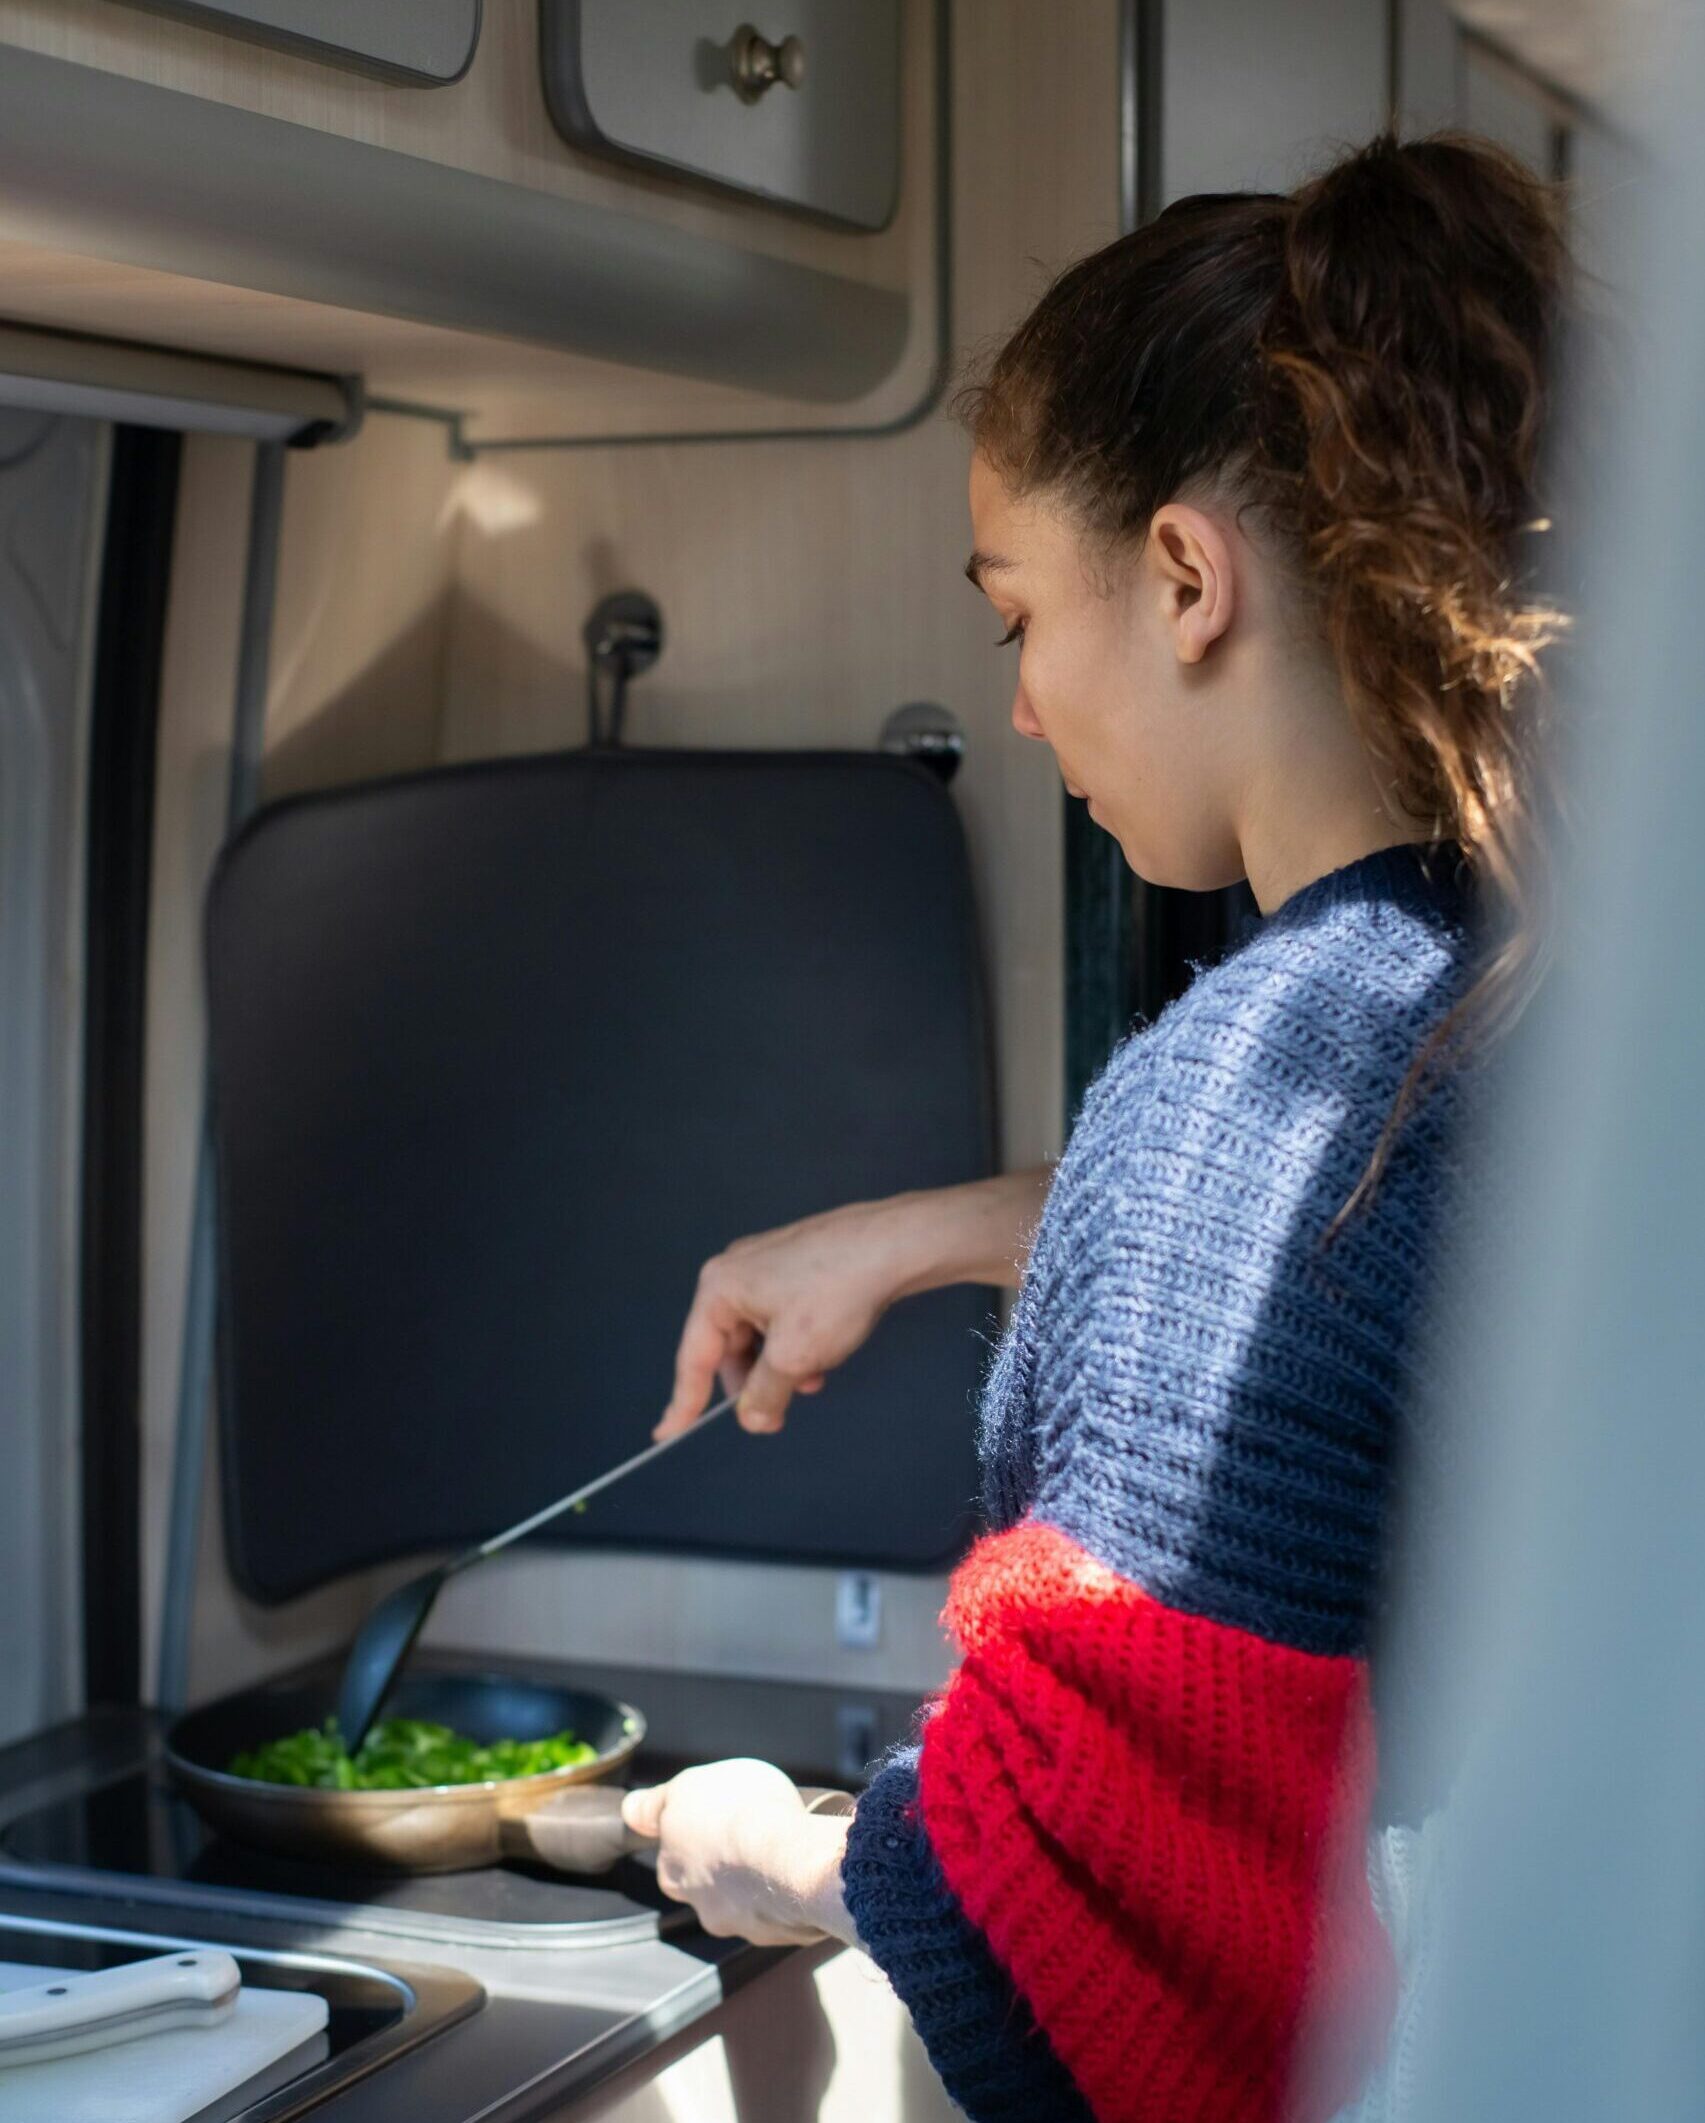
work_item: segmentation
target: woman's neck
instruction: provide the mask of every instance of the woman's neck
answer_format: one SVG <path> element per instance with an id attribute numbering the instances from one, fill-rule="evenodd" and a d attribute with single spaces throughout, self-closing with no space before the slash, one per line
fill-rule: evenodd
<path id="1" fill-rule="evenodd" d="M 1253 630 L 1236 665 L 1225 672 L 1241 703 L 1242 746 L 1229 776 L 1231 825 L 1246 877 L 1264 915 L 1314 881 L 1374 853 L 1429 838 L 1426 830 L 1389 803 L 1389 776 L 1375 765 L 1346 699 L 1334 662 L 1322 642 L 1297 636 L 1276 622 Z"/>
<path id="2" fill-rule="evenodd" d="M 1245 873 L 1262 915 L 1269 914 L 1309 884 L 1356 861 L 1389 848 L 1422 842 L 1428 836 L 1386 817 L 1353 825 L 1346 820 L 1337 831 L 1297 838 L 1294 843 L 1253 849 L 1244 842 Z"/>
<path id="3" fill-rule="evenodd" d="M 1385 849 L 1427 840 L 1426 830 L 1387 807 L 1359 744 L 1352 751 L 1336 747 L 1296 747 L 1266 788 L 1253 790 L 1236 823 L 1236 835 L 1246 877 L 1262 914 L 1268 914 L 1314 880 Z"/>

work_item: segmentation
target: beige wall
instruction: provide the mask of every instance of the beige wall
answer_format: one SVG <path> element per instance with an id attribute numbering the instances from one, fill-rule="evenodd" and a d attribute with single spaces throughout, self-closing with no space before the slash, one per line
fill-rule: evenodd
<path id="1" fill-rule="evenodd" d="M 630 734 L 643 743 L 867 746 L 898 701 L 941 699 L 968 727 L 968 758 L 956 785 L 969 833 L 994 992 L 1006 1159 L 1030 1163 L 1058 1148 L 1062 1105 L 1060 792 L 1050 761 L 1009 729 L 1010 656 L 995 653 L 991 615 L 958 574 L 967 540 L 963 436 L 943 413 L 888 439 L 632 447 L 504 454 L 456 468 L 432 425 L 376 416 L 355 444 L 291 460 L 269 713 L 270 795 L 422 764 L 577 743 L 584 732 L 580 624 L 602 591 L 634 582 L 660 599 L 670 636 L 664 662 L 634 690 Z M 1022 0 L 959 0 L 954 25 L 955 339 L 969 348 L 1017 317 L 1050 270 L 1112 235 L 1116 216 L 1116 6 L 1103 0 L 1041 11 Z M 885 1578 L 885 1643 L 873 1653 L 834 1647 L 832 1572 L 539 1551 L 457 1584 L 435 1629 L 441 1640 L 926 1689 L 944 1671 L 939 1581 Z M 362 1587 L 270 1618 L 248 1612 L 223 1582 L 209 1528 L 194 1679 L 203 1694 L 334 1638 L 356 1609 Z M 151 1349 L 150 1461 L 164 1457 L 169 1352 Z M 156 1237 L 180 1252 L 185 1182 L 158 1175 Z M 667 1351 L 635 1373 L 637 1425 L 666 1384 Z M 177 953 L 182 1040 L 173 1068 L 187 1082 L 191 1011 Z M 150 1341 L 178 1331 L 173 1309 L 150 1303 Z"/>
<path id="2" fill-rule="evenodd" d="M 254 451 L 241 441 L 192 436 L 185 447 L 165 646 L 149 956 L 142 1385 L 145 1671 L 157 1648 L 177 1416 L 189 1226 L 201 1105 L 203 1033 L 199 916 L 207 878 L 226 826 L 231 732 Z M 354 446 L 290 459 L 271 654 L 266 794 L 430 764 L 437 755 L 456 519 L 446 504 L 455 478 L 439 431 L 413 422 L 376 425 Z M 199 1693 L 290 1664 L 353 1627 L 366 1587 L 340 1587 L 271 1615 L 240 1601 L 222 1571 L 212 1465 L 205 1490 L 192 1677 Z"/>

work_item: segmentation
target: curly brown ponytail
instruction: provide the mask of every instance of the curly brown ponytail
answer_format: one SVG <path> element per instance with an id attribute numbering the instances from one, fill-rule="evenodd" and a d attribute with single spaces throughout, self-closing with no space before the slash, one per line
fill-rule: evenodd
<path id="1" fill-rule="evenodd" d="M 1551 355 L 1568 268 L 1555 192 L 1494 145 L 1449 134 L 1405 144 L 1386 134 L 1290 195 L 1234 194 L 1191 197 L 1065 272 L 958 403 L 979 447 L 1015 490 L 1055 495 L 1100 539 L 1141 541 L 1157 507 L 1194 484 L 1213 484 L 1260 510 L 1312 594 L 1350 706 L 1395 806 L 1432 839 L 1460 842 L 1483 885 L 1500 933 L 1473 990 L 1419 1062 L 1392 1121 L 1395 1126 L 1427 1067 L 1466 1024 L 1501 1025 L 1520 1004 L 1537 957 L 1546 797 L 1538 702 L 1538 659 L 1563 622 L 1521 584 L 1522 535 L 1534 528 Z M 1364 1185 L 1378 1176 L 1391 1130 Z"/>

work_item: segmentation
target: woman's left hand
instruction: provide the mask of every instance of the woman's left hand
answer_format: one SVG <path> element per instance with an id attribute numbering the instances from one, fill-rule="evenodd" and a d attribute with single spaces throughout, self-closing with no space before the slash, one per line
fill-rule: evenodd
<path id="1" fill-rule="evenodd" d="M 734 1759 L 687 1770 L 661 1786 L 630 1792 L 623 1803 L 623 1818 L 631 1830 L 659 1841 L 657 1878 L 664 1893 L 691 1906 L 704 1930 L 716 1936 L 738 1936 L 764 1947 L 810 1943 L 827 1934 L 852 1944 L 854 1936 L 841 1891 L 840 1868 L 846 1842 L 847 1820 L 809 1815 L 797 1788 L 779 1769 L 757 1760 Z"/>

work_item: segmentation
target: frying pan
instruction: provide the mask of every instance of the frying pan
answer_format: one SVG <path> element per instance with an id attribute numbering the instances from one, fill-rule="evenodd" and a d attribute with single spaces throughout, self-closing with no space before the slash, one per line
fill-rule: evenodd
<path id="1" fill-rule="evenodd" d="M 335 1791 L 267 1783 L 231 1774 L 227 1766 L 235 1753 L 311 1725 L 318 1726 L 335 1710 L 337 1676 L 283 1682 L 187 1712 L 171 1726 L 164 1742 L 167 1770 L 206 1824 L 237 1842 L 285 1856 L 339 1862 L 362 1871 L 425 1873 L 483 1868 L 507 1858 L 523 1858 L 561 1872 L 583 1874 L 606 1870 L 622 1856 L 654 1847 L 622 1823 L 620 1788 L 602 1781 L 629 1761 L 644 1740 L 645 1721 L 637 1710 L 603 1694 L 495 1675 L 406 1671 L 386 1701 L 393 1716 L 436 1721 L 487 1745 L 500 1738 L 535 1739 L 568 1729 L 597 1749 L 595 1759 L 531 1776 L 479 1784 L 393 1791 Z M 803 1787 L 801 1795 L 813 1813 L 850 1813 L 855 1802 L 844 1792 Z"/>
<path id="2" fill-rule="evenodd" d="M 192 1710 L 176 1720 L 165 1737 L 165 1758 L 171 1778 L 207 1824 L 235 1841 L 283 1855 L 345 1863 L 360 1870 L 423 1873 L 474 1869 L 519 1856 L 561 1871 L 598 1871 L 645 1844 L 620 1822 L 620 1790 L 596 1784 L 626 1763 L 644 1740 L 645 1722 L 636 1710 L 602 1694 L 493 1675 L 419 1672 L 402 1676 L 385 1706 L 390 1716 L 437 1721 L 480 1742 L 545 1737 L 567 1728 L 596 1749 L 595 1759 L 535 1775 L 486 1783 L 392 1791 L 336 1791 L 266 1783 L 229 1773 L 235 1753 L 325 1720 L 335 1709 L 336 1677 L 284 1684 Z"/>

